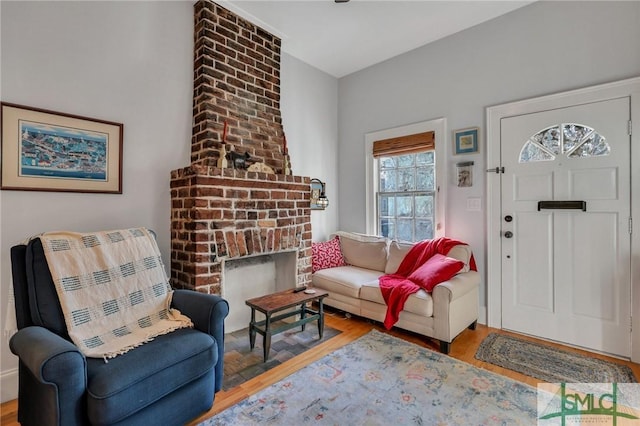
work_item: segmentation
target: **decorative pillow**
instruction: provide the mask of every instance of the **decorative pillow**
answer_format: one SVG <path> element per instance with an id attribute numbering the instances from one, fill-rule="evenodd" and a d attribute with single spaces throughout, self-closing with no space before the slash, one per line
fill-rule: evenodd
<path id="1" fill-rule="evenodd" d="M 346 264 L 341 251 L 339 237 L 336 237 L 329 241 L 316 243 L 312 242 L 312 272 L 315 272 L 319 270 L 341 266 L 345 266 Z"/>
<path id="2" fill-rule="evenodd" d="M 464 262 L 456 259 L 450 258 L 441 254 L 435 254 L 422 265 L 409 275 L 408 279 L 412 281 L 421 287 L 427 292 L 431 292 L 436 285 L 451 278 L 461 271 L 464 266 Z"/>

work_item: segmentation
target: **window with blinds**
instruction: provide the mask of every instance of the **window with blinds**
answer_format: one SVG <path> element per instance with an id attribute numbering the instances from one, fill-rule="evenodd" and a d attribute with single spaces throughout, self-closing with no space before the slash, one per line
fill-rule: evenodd
<path id="1" fill-rule="evenodd" d="M 425 239 L 432 239 L 434 235 L 436 189 L 435 184 L 435 150 L 434 131 L 373 142 L 373 154 L 378 163 L 377 222 L 378 233 L 390 238 L 408 241 L 419 241 Z"/>

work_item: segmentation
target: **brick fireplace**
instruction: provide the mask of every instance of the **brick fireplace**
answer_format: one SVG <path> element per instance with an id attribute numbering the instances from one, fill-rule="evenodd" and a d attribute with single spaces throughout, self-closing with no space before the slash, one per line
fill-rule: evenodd
<path id="1" fill-rule="evenodd" d="M 213 294 L 224 294 L 223 269 L 226 261 L 293 251 L 297 258 L 295 279 L 289 286 L 309 284 L 311 271 L 310 179 L 306 177 L 292 175 L 280 111 L 280 39 L 212 2 L 201 0 L 194 5 L 195 31 L 193 126 L 190 166 L 171 172 L 171 237 L 172 241 L 171 278 L 173 286 Z M 231 155 L 241 157 L 252 166 L 247 170 L 240 165 L 236 169 Z"/>

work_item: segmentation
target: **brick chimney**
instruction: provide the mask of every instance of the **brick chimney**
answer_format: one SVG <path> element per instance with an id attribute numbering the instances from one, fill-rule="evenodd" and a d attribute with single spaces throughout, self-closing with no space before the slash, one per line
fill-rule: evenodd
<path id="1" fill-rule="evenodd" d="M 191 165 L 171 172 L 171 236 L 172 240 L 171 273 L 172 284 L 177 288 L 186 288 L 213 294 L 221 294 L 223 262 L 231 259 L 297 250 L 297 280 L 291 286 L 308 284 L 310 280 L 311 237 L 309 177 L 292 176 L 280 110 L 280 40 L 274 36 L 211 1 L 201 0 L 195 4 L 194 102 L 193 107 L 194 120 L 191 147 Z M 240 158 L 237 164 L 232 156 Z"/>

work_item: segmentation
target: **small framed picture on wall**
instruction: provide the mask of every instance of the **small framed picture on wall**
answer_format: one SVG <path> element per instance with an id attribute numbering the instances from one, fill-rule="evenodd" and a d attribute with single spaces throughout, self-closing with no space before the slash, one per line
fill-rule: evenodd
<path id="1" fill-rule="evenodd" d="M 478 126 L 473 128 L 469 128 L 457 130 L 453 131 L 454 149 L 454 154 L 469 154 L 478 152 L 479 138 L 479 130 Z"/>

